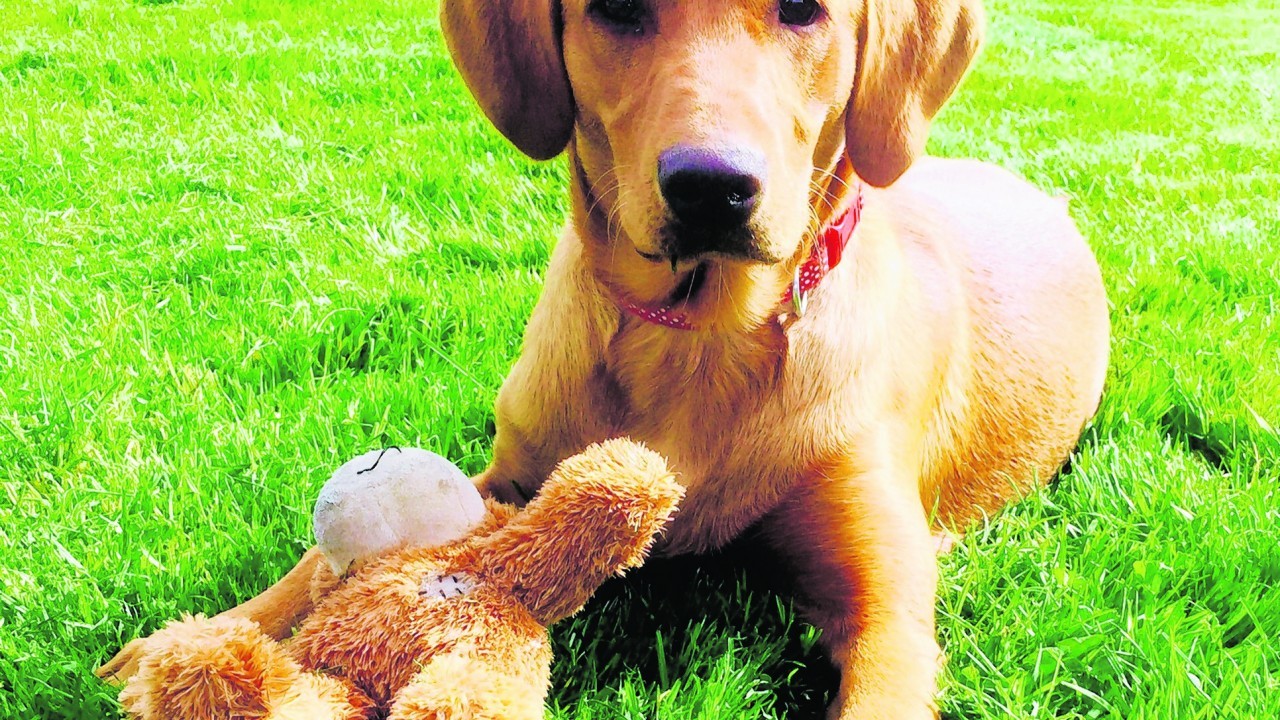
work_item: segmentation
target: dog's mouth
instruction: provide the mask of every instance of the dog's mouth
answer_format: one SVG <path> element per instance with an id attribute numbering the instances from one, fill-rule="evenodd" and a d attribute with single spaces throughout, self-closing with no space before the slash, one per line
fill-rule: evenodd
<path id="1" fill-rule="evenodd" d="M 699 262 L 707 259 L 726 262 L 757 263 L 767 265 L 778 263 L 782 259 L 768 250 L 758 228 L 743 226 L 724 228 L 690 227 L 677 221 L 668 220 L 659 230 L 657 238 L 657 252 L 636 251 L 645 259 L 656 263 L 663 262 L 672 264 L 673 272 L 684 262 Z"/>
<path id="2" fill-rule="evenodd" d="M 673 303 L 683 301 L 690 302 L 696 299 L 705 284 L 708 273 L 707 262 L 703 261 L 698 263 L 690 270 L 680 276 L 671 294 L 669 301 Z M 678 261 L 673 260 L 672 265 L 674 272 L 679 276 Z"/>
<path id="3" fill-rule="evenodd" d="M 670 263 L 673 274 L 678 273 L 678 267 L 680 260 L 678 254 L 654 253 L 647 252 L 635 247 L 636 252 L 647 261 L 654 263 Z"/>
<path id="4" fill-rule="evenodd" d="M 661 254 L 649 253 L 636 249 L 637 253 L 646 260 L 655 263 L 669 264 L 673 275 L 677 279 L 667 298 L 668 303 L 689 302 L 696 300 L 705 283 L 710 270 L 710 260 L 704 257 L 683 259 L 675 254 Z"/>

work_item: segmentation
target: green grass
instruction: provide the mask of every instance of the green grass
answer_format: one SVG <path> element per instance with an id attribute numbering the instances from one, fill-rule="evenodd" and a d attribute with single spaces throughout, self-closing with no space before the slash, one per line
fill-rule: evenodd
<path id="1" fill-rule="evenodd" d="M 115 715 L 114 697 L 89 672 L 124 642 L 183 612 L 216 612 L 255 594 L 284 572 L 308 545 L 310 502 L 331 469 L 356 453 L 390 443 L 431 447 L 475 472 L 488 458 L 494 393 L 514 355 L 564 208 L 564 166 L 524 162 L 481 120 L 446 58 L 430 0 L 224 0 L 60 2 L 6 3 L 0 15 L 0 717 L 101 718 Z M 934 152 L 989 158 L 1072 200 L 1073 212 L 1100 255 L 1114 311 L 1113 367 L 1103 408 L 1070 468 L 1051 489 L 995 518 L 943 561 L 938 630 L 950 659 L 941 699 L 946 718 L 1280 718 L 1280 85 L 1280 4 L 1274 0 L 1141 2 L 999 0 L 990 4 L 991 41 L 976 71 L 936 127 Z M 805 627 L 748 553 L 703 563 L 662 562 L 607 587 L 585 614 L 557 628 L 556 718 L 815 717 L 834 679 Z"/>

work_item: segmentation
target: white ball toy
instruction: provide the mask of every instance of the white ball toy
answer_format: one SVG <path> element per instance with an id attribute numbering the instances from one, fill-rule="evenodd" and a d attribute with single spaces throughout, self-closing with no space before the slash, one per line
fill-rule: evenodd
<path id="1" fill-rule="evenodd" d="M 364 453 L 338 468 L 319 493 L 314 512 L 314 526 L 317 543 L 336 575 L 342 576 L 358 561 L 408 546 L 438 546 L 463 538 L 477 526 L 487 513 L 482 498 L 466 475 L 445 458 L 421 448 L 391 448 Z"/>

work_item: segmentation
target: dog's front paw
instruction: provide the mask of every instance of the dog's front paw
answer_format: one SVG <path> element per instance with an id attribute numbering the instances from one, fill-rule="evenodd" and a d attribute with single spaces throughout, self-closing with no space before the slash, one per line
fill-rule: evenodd
<path id="1" fill-rule="evenodd" d="M 836 700 L 829 708 L 827 720 L 936 720 L 938 713 L 936 703 L 937 675 L 945 662 L 945 657 L 930 632 L 922 632 L 908 624 L 876 629 L 862 634 L 847 652 L 834 652 L 833 657 L 841 666 L 841 684 Z"/>
<path id="2" fill-rule="evenodd" d="M 841 698 L 831 705 L 827 714 L 827 720 L 937 720 L 938 714 L 936 707 L 930 702 L 922 702 L 917 699 L 906 699 L 887 695 L 882 697 L 870 697 L 864 696 L 854 700 Z"/>

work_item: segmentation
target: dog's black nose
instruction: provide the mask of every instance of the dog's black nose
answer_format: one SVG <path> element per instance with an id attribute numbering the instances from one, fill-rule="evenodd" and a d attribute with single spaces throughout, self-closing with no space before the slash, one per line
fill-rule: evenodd
<path id="1" fill-rule="evenodd" d="M 765 161 L 761 153 L 747 149 L 715 149 L 676 145 L 662 152 L 658 160 L 658 182 L 661 193 L 675 220 L 691 229 L 700 230 L 727 231 L 745 225 L 756 205 L 764 181 Z"/>

